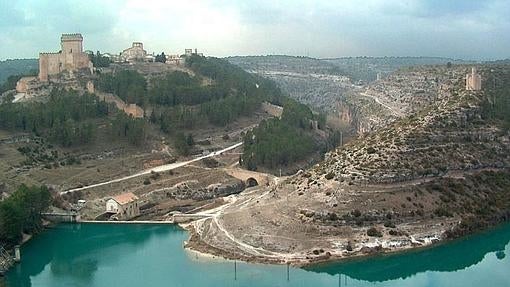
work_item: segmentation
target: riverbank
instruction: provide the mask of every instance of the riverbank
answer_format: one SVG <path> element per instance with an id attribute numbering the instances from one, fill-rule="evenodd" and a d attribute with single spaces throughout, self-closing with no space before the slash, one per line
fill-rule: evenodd
<path id="1" fill-rule="evenodd" d="M 505 221 L 499 223 L 460 237 L 454 238 L 450 238 L 444 236 L 437 240 L 421 245 L 408 246 L 397 248 L 379 248 L 376 246 L 370 249 L 359 249 L 342 255 L 336 254 L 327 254 L 310 258 L 297 257 L 289 260 L 289 256 L 283 256 L 279 258 L 259 256 L 254 256 L 241 252 L 231 252 L 209 245 L 201 240 L 191 224 L 180 224 L 180 226 L 189 232 L 189 239 L 185 242 L 183 247 L 192 254 L 196 254 L 207 261 L 229 260 L 227 261 L 238 260 L 253 264 L 266 264 L 289 265 L 294 267 L 307 269 L 339 263 L 354 262 L 371 258 L 377 258 L 410 254 L 464 241 L 468 240 L 475 237 L 479 237 L 510 225 L 510 221 Z"/>
<path id="2" fill-rule="evenodd" d="M 428 247 L 436 243 L 478 232 L 510 219 L 510 203 L 507 188 L 510 177 L 508 172 L 483 171 L 475 174 L 465 174 L 463 178 L 438 178 L 422 183 L 403 183 L 397 186 L 374 185 L 370 186 L 355 186 L 330 181 L 323 185 L 309 187 L 304 197 L 302 184 L 296 184 L 292 178 L 275 188 L 260 187 L 229 198 L 224 206 L 209 212 L 210 218 L 196 220 L 186 227 L 190 232 L 187 248 L 228 258 L 254 262 L 303 266 L 377 254 L 400 252 L 422 247 Z"/>
<path id="3" fill-rule="evenodd" d="M 479 285 L 479 281 L 488 282 L 495 287 L 507 286 L 510 282 L 506 271 L 510 265 L 510 257 L 505 257 L 505 253 L 510 255 L 510 225 L 448 244 L 437 245 L 433 248 L 412 252 L 354 260 L 344 260 L 339 264 L 317 264 L 303 269 L 285 265 L 253 264 L 237 260 L 232 261 L 183 249 L 183 244 L 190 234 L 176 225 L 138 224 L 88 224 L 61 224 L 40 234 L 23 247 L 24 258 L 16 268 L 7 274 L 6 283 L 8 287 L 21 286 L 59 287 L 76 286 L 99 287 L 107 285 L 131 287 L 145 285 L 162 286 L 172 281 L 174 285 L 195 287 L 202 286 L 243 286 L 260 287 L 283 286 L 295 287 L 300 286 L 336 286 L 341 278 L 342 286 L 418 286 L 425 285 L 434 287 L 445 286 L 464 286 Z"/>

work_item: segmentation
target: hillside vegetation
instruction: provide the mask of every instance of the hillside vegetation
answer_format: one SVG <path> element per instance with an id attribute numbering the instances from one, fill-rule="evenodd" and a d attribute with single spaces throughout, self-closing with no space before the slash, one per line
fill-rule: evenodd
<path id="1" fill-rule="evenodd" d="M 13 59 L 15 60 L 8 59 L 10 60 L 0 61 L 0 86 L 7 80 L 9 76 L 19 75 L 32 74 L 37 74 L 38 68 L 39 68 L 38 59 Z"/>
<path id="2" fill-rule="evenodd" d="M 111 132 L 119 138 L 127 138 L 131 143 L 138 144 L 143 142 L 145 134 L 145 121 L 141 119 L 135 119 L 128 116 L 90 94 L 79 95 L 76 91 L 53 90 L 47 102 L 12 103 L 8 101 L 0 104 L 0 129 L 16 131 L 29 132 L 47 139 L 62 146 L 66 147 L 94 143 L 97 130 L 97 120 L 102 119 L 106 121 Z"/>
<path id="3" fill-rule="evenodd" d="M 316 122 L 319 129 L 324 128 L 324 119 L 313 114 L 308 107 L 293 100 L 289 99 L 285 102 L 281 119 L 276 118 L 265 120 L 256 128 L 245 134 L 243 142 L 244 142 L 243 153 L 240 164 L 250 170 L 255 170 L 259 167 L 265 167 L 271 169 L 282 166 L 287 166 L 291 164 L 304 159 L 319 149 L 320 144 L 315 142 L 313 138 L 314 126 Z"/>
<path id="4" fill-rule="evenodd" d="M 21 239 L 22 233 L 32 234 L 38 231 L 42 228 L 42 220 L 41 213 L 48 209 L 52 201 L 51 194 L 45 186 L 40 187 L 34 186 L 28 187 L 22 184 L 18 189 L 7 198 L 0 202 L 0 243 L 3 245 L 14 245 L 19 243 Z"/>

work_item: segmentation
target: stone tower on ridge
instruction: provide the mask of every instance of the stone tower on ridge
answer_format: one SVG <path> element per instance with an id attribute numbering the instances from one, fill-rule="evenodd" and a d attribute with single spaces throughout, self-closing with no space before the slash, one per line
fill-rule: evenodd
<path id="1" fill-rule="evenodd" d="M 481 75 L 477 73 L 477 71 L 476 67 L 472 67 L 471 73 L 466 75 L 466 90 L 476 91 L 481 90 Z"/>

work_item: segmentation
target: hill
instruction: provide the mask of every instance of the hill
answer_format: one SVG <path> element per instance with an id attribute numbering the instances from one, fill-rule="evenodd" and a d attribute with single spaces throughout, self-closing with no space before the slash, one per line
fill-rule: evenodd
<path id="1" fill-rule="evenodd" d="M 230 202 L 210 218 L 194 223 L 189 227 L 193 234 L 188 247 L 225 256 L 265 262 L 301 264 L 383 252 L 389 252 L 427 245 L 475 231 L 508 219 L 510 214 L 510 195 L 508 188 L 510 181 L 509 101 L 510 65 L 489 65 L 480 67 L 485 87 L 481 92 L 465 91 L 462 79 L 469 68 L 464 66 L 446 67 L 435 67 L 437 75 L 446 74 L 456 75 L 450 86 L 425 104 L 416 106 L 416 111 L 402 115 L 386 125 L 326 155 L 326 160 L 310 169 L 276 182 L 270 188 L 261 187 Z M 431 73 L 430 68 L 415 68 L 397 73 L 416 75 L 422 73 L 422 77 Z"/>
<path id="2" fill-rule="evenodd" d="M 0 84 L 7 80 L 8 77 L 14 75 L 20 75 L 28 73 L 35 70 L 36 72 L 39 68 L 38 59 L 9 59 L 4 61 L 0 61 Z"/>

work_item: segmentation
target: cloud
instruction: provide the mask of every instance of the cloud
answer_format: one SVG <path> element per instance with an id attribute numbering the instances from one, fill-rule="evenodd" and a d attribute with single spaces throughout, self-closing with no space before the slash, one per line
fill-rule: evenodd
<path id="1" fill-rule="evenodd" d="M 134 41 L 143 41 L 149 52 L 181 53 L 184 48 L 198 48 L 206 54 L 220 56 L 258 54 L 288 54 L 327 57 L 367 55 L 372 56 L 396 55 L 461 57 L 466 58 L 498 58 L 509 57 L 510 39 L 507 34 L 510 29 L 510 0 L 463 1 L 443 0 L 364 0 L 362 5 L 356 0 L 335 1 L 291 0 L 268 0 L 248 1 L 226 0 L 152 1 L 120 0 L 100 1 L 74 1 L 26 0 L 0 3 L 0 36 L 6 44 L 0 58 L 25 57 L 36 57 L 38 52 L 58 49 L 59 34 L 70 32 L 84 33 L 86 49 L 107 51 L 116 53 L 129 46 Z"/>

